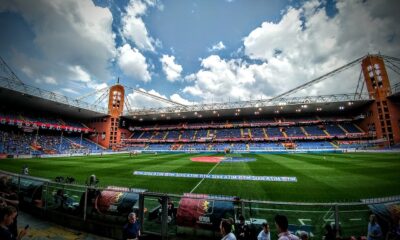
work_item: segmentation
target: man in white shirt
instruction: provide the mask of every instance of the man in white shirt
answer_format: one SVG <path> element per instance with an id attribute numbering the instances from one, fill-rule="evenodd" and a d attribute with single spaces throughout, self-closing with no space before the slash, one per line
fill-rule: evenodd
<path id="1" fill-rule="evenodd" d="M 286 217 L 287 216 L 277 214 L 275 217 L 275 225 L 277 229 L 278 235 L 278 240 L 299 240 L 299 238 L 288 231 L 288 221 Z"/>
<path id="2" fill-rule="evenodd" d="M 221 240 L 236 240 L 236 238 L 234 234 L 232 232 L 232 225 L 227 221 L 229 220 L 223 219 L 220 224 L 220 231 L 223 237 Z"/>
<path id="3" fill-rule="evenodd" d="M 257 240 L 270 240 L 270 231 L 269 224 L 266 222 L 265 221 L 262 225 L 263 229 L 259 234 L 257 238 Z"/>

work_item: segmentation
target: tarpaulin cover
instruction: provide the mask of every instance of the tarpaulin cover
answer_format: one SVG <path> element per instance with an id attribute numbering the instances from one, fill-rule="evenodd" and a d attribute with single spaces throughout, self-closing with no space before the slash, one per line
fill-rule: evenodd
<path id="1" fill-rule="evenodd" d="M 201 195 L 200 199 L 198 195 L 191 194 L 187 194 L 180 200 L 179 207 L 177 213 L 177 226 L 196 227 L 204 229 L 214 230 L 218 230 L 221 219 L 226 218 L 233 218 L 234 214 L 234 204 L 232 201 L 222 200 L 211 200 L 208 195 Z"/>
<path id="2" fill-rule="evenodd" d="M 139 195 L 137 193 L 123 192 L 103 190 L 97 197 L 95 202 L 97 211 L 102 214 L 119 215 L 126 215 L 132 212 L 134 206 L 139 199 Z"/>

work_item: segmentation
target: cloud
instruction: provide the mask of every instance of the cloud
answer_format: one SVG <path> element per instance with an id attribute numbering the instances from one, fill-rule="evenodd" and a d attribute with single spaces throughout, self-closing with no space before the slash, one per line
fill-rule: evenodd
<path id="1" fill-rule="evenodd" d="M 214 52 L 222 50 L 226 48 L 226 47 L 221 40 L 220 42 L 214 45 L 210 48 L 208 48 L 209 53 L 210 52 Z"/>
<path id="2" fill-rule="evenodd" d="M 251 65 L 240 59 L 234 59 L 228 60 L 222 59 L 217 55 L 212 55 L 201 61 L 202 69 L 197 72 L 186 77 L 188 79 L 194 82 L 194 85 L 188 86 L 183 89 L 183 92 L 200 97 L 209 102 L 235 100 L 242 100 L 249 99 L 256 96 L 262 97 L 265 94 L 255 84 L 262 82 L 262 75 L 265 70 L 266 64 L 258 65 Z"/>
<path id="3" fill-rule="evenodd" d="M 118 57 L 117 62 L 119 66 L 124 73 L 126 75 L 142 81 L 147 82 L 151 80 L 150 74 L 148 70 L 148 66 L 146 62 L 146 58 L 140 53 L 138 49 L 134 48 L 132 49 L 129 44 L 126 44 L 118 49 Z"/>
<path id="4" fill-rule="evenodd" d="M 151 108 L 156 108 L 172 106 L 174 105 L 164 102 L 160 101 L 140 93 L 133 91 L 135 92 L 127 92 L 127 97 L 129 101 L 130 106 L 134 109 Z M 141 88 L 138 89 L 142 91 L 156 96 L 171 100 L 172 101 L 186 105 L 191 105 L 195 103 L 193 102 L 188 101 L 190 100 L 185 99 L 178 94 L 176 93 L 172 94 L 169 98 L 165 95 L 161 94 L 160 93 L 153 89 L 147 91 Z"/>
<path id="5" fill-rule="evenodd" d="M 158 46 L 162 45 L 160 40 L 154 40 L 149 34 L 142 18 L 146 13 L 148 7 L 153 7 L 156 5 L 156 1 L 151 1 L 131 0 L 126 8 L 126 12 L 122 17 L 122 33 L 123 37 L 132 41 L 135 45 L 135 46 L 141 50 L 155 51 L 155 47 L 154 45 Z"/>
<path id="6" fill-rule="evenodd" d="M 62 88 L 61 90 L 67 93 L 71 93 L 72 94 L 77 95 L 80 93 L 72 89 L 68 88 Z"/>
<path id="7" fill-rule="evenodd" d="M 308 1 L 298 8 L 289 7 L 282 14 L 282 18 L 277 22 L 264 22 L 258 27 L 249 33 L 243 40 L 243 53 L 251 60 L 246 61 L 234 54 L 232 59 L 223 59 L 217 55 L 213 55 L 201 60 L 201 70 L 183 77 L 191 84 L 184 88 L 184 92 L 201 98 L 206 101 L 222 99 L 238 99 L 245 100 L 258 98 L 272 97 L 289 90 L 344 65 L 357 58 L 370 53 L 380 53 L 392 56 L 400 56 L 400 29 L 398 25 L 400 17 L 394 10 L 400 4 L 394 0 L 388 0 L 382 3 L 378 1 L 337 1 L 336 6 L 338 13 L 332 17 L 326 16 L 325 1 Z M 354 93 L 360 72 L 360 64 L 319 83 L 294 95 L 320 95 L 338 93 Z"/>
<path id="8" fill-rule="evenodd" d="M 83 70 L 81 66 L 76 65 L 74 66 L 70 66 L 69 69 L 71 73 L 71 75 L 70 79 L 77 81 L 81 81 L 87 83 L 92 81 L 90 75 L 84 70 Z"/>
<path id="9" fill-rule="evenodd" d="M 274 77 L 277 84 L 284 79 L 287 86 L 281 89 L 282 91 L 291 89 L 298 85 L 330 71 L 368 53 L 382 53 L 396 56 L 400 55 L 400 39 L 392 36 L 400 36 L 400 30 L 398 26 L 399 16 L 392 11 L 395 6 L 399 7 L 398 1 L 390 0 L 382 2 L 361 1 L 337 1 L 336 6 L 338 13 L 330 19 L 326 14 L 324 2 L 316 1 L 307 2 L 301 7 L 297 9 L 289 7 L 278 23 L 265 22 L 259 27 L 253 30 L 244 40 L 245 54 L 253 59 L 268 61 L 269 71 Z M 328 90 L 332 93 L 334 91 L 355 91 L 351 81 L 343 81 L 343 75 L 341 79 L 337 78 L 338 81 L 326 82 L 314 87 L 312 91 L 320 94 Z M 346 76 L 353 76 L 353 79 L 358 79 L 359 67 L 357 72 L 351 72 Z M 337 84 L 339 80 L 342 84 Z"/>
<path id="10" fill-rule="evenodd" d="M 170 100 L 174 101 L 175 102 L 180 103 L 184 105 L 191 105 L 195 104 L 195 103 L 181 97 L 179 94 L 176 93 L 170 96 Z"/>
<path id="11" fill-rule="evenodd" d="M 13 66 L 21 67 L 23 72 L 29 80 L 53 86 L 57 81 L 62 87 L 72 89 L 72 85 L 77 86 L 71 80 L 79 81 L 85 83 L 89 82 L 98 84 L 111 78 L 109 70 L 110 62 L 115 56 L 116 52 L 114 39 L 115 35 L 112 30 L 113 17 L 109 9 L 97 6 L 90 0 L 78 0 L 62 1 L 40 0 L 34 2 L 21 0 L 5 0 L 0 2 L 0 11 L 11 11 L 23 17 L 33 33 L 33 39 L 26 39 L 26 44 L 31 46 L 32 52 L 19 52 L 17 47 L 11 53 L 11 62 Z"/>
<path id="12" fill-rule="evenodd" d="M 167 78 L 170 82 L 173 82 L 177 80 L 181 77 L 181 73 L 183 69 L 182 66 L 176 63 L 175 62 L 175 56 L 163 55 L 161 59 L 160 57 L 160 61 L 162 64 L 162 68 Z"/>
<path id="13" fill-rule="evenodd" d="M 41 78 L 37 78 L 36 77 L 35 82 L 39 84 L 43 84 L 58 85 L 58 82 L 53 77 L 49 76 L 44 76 Z M 25 72 L 26 72 L 26 68 L 25 67 L 25 71 L 23 70 Z M 29 71 L 28 74 L 30 74 Z"/>
<path id="14" fill-rule="evenodd" d="M 47 76 L 45 78 L 44 76 L 44 81 L 45 83 L 50 84 L 57 85 L 57 82 L 53 77 Z"/>
<path id="15" fill-rule="evenodd" d="M 155 108 L 171 106 L 171 105 L 160 101 L 142 94 L 137 92 L 130 92 L 132 93 L 128 93 L 127 97 L 131 107 L 134 109 L 149 108 Z M 153 95 L 154 95 L 168 99 L 165 95 L 163 95 L 152 89 L 153 90 L 147 91 L 145 90 L 140 88 L 141 91 L 147 92 Z"/>

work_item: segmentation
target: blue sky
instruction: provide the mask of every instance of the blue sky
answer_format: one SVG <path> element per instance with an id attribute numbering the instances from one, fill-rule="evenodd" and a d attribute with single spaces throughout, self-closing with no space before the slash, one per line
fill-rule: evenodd
<path id="1" fill-rule="evenodd" d="M 392 56 L 400 57 L 400 41 L 399 16 L 396 12 L 400 5 L 396 0 L 339 1 L 323 0 L 302 1 L 258 0 L 200 0 L 196 1 L 182 0 L 167 1 L 157 0 L 54 0 L 27 1 L 23 0 L 5 0 L 0 2 L 0 54 L 16 72 L 25 83 L 75 98 L 113 84 L 120 78 L 122 84 L 186 104 L 215 101 L 242 100 L 272 97 L 332 70 L 365 54 L 379 52 Z M 342 79 L 358 79 L 359 68 L 330 81 L 324 82 L 302 92 L 301 94 L 353 93 L 354 85 Z M 131 105 L 135 107 L 147 107 L 160 106 L 156 102 L 137 93 L 128 92 Z M 343 84 L 336 83 L 343 80 Z"/>

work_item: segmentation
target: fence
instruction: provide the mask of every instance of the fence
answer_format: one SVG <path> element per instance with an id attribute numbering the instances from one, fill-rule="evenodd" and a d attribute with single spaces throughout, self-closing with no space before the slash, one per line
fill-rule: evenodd
<path id="1" fill-rule="evenodd" d="M 239 199 L 235 197 L 191 194 L 178 195 L 147 192 L 143 189 L 133 189 L 122 187 L 98 187 L 94 178 L 90 179 L 88 185 L 82 185 L 44 179 L 0 171 L 1 187 L 7 186 L 19 193 L 21 209 L 42 216 L 51 221 L 74 228 L 79 229 L 109 237 L 120 239 L 122 232 L 122 226 L 126 223 L 128 214 L 133 211 L 137 214 L 141 226 L 142 232 L 146 235 L 158 236 L 159 239 L 202 239 L 206 237 L 213 239 L 220 239 L 219 230 L 219 224 L 222 218 L 228 219 L 232 218 L 237 224 L 239 215 L 244 216 L 249 227 L 247 239 L 255 239 L 261 228 L 262 223 L 268 221 L 271 226 L 271 236 L 276 236 L 273 221 L 274 216 L 279 213 L 287 216 L 290 224 L 289 229 L 294 232 L 299 231 L 307 231 L 312 238 L 321 239 L 326 224 L 333 226 L 337 232 L 337 236 L 366 236 L 367 226 L 371 206 L 391 206 L 400 202 L 400 196 L 366 200 L 358 202 L 312 203 L 259 201 Z"/>

